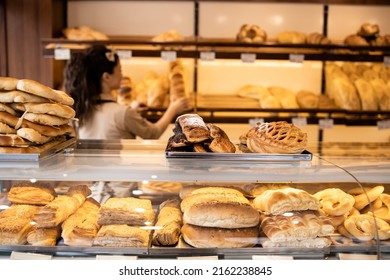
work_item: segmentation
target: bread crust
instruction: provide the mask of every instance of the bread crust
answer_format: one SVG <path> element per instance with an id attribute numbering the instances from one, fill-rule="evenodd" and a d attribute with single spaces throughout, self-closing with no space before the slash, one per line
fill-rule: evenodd
<path id="1" fill-rule="evenodd" d="M 101 227 L 93 244 L 93 246 L 116 247 L 147 247 L 149 243 L 150 235 L 150 230 L 146 230 L 136 227 L 125 225 L 105 225 Z"/>
<path id="2" fill-rule="evenodd" d="M 44 205 L 47 204 L 54 200 L 56 195 L 55 190 L 50 186 L 41 186 L 19 185 L 15 185 L 17 186 L 12 186 L 8 194 L 8 198 L 12 203 L 19 204 Z"/>
<path id="3" fill-rule="evenodd" d="M 17 103 L 34 102 L 41 102 L 46 103 L 50 102 L 48 99 L 38 96 L 25 92 L 17 90 L 12 90 L 10 91 L 0 91 L 0 102 L 8 103 L 12 103 L 17 102 Z"/>
<path id="4" fill-rule="evenodd" d="M 16 90 L 17 82 L 18 84 L 18 79 L 10 77 L 0 77 L 0 90 L 5 91 L 7 91 Z"/>
<path id="5" fill-rule="evenodd" d="M 24 111 L 22 112 L 26 111 L 32 113 L 42 114 L 46 114 L 63 118 L 70 119 L 75 117 L 75 111 L 70 107 L 69 106 L 57 103 L 47 103 L 30 102 L 26 103 L 13 103 L 12 106 L 15 110 Z"/>
<path id="6" fill-rule="evenodd" d="M 258 227 L 245 228 L 237 229 L 226 229 L 207 227 L 201 227 L 193 225 L 188 224 L 184 224 L 181 230 L 182 236 L 185 242 L 190 245 L 197 248 L 237 248 L 254 247 L 258 242 Z"/>
<path id="7" fill-rule="evenodd" d="M 210 135 L 210 132 L 207 127 L 203 120 L 199 115 L 195 114 L 183 114 L 177 118 L 177 120 L 181 127 L 183 133 L 186 137 L 187 141 L 191 142 L 192 143 L 198 143 L 209 139 Z"/>
<path id="8" fill-rule="evenodd" d="M 259 212 L 250 205 L 237 202 L 225 202 L 211 201 L 209 202 L 201 202 L 193 205 L 184 212 L 183 218 L 185 223 L 205 227 L 230 228 L 228 229 L 253 227 L 258 225 L 260 219 Z"/>

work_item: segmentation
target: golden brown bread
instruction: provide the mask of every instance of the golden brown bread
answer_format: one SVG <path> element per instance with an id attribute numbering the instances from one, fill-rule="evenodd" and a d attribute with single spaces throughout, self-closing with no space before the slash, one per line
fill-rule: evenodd
<path id="1" fill-rule="evenodd" d="M 277 36 L 277 40 L 279 43 L 298 44 L 304 44 L 306 41 L 306 36 L 304 33 L 295 31 L 282 31 L 284 32 L 280 32 Z"/>
<path id="2" fill-rule="evenodd" d="M 201 227 L 193 225 L 188 224 L 184 224 L 181 229 L 181 233 L 183 238 L 185 242 L 194 247 L 199 248 L 240 248 L 251 247 L 256 246 L 259 232 L 257 227 L 234 229 L 225 229 L 209 227 Z"/>
<path id="3" fill-rule="evenodd" d="M 124 224 L 141 226 L 150 225 L 154 224 L 155 213 L 152 207 L 151 201 L 147 199 L 141 199 L 130 197 L 123 198 L 109 198 L 105 203 L 101 205 L 99 212 L 98 219 L 98 224 L 101 225 Z"/>
<path id="4" fill-rule="evenodd" d="M 52 228 L 38 228 L 34 226 L 32 230 L 28 233 L 27 238 L 27 243 L 34 246 L 55 246 L 57 243 L 57 241 L 60 236 L 61 231 L 59 226 Z"/>
<path id="5" fill-rule="evenodd" d="M 328 215 L 333 216 L 341 216 L 349 212 L 353 208 L 355 201 L 354 197 L 351 195 L 346 193 L 342 190 L 338 188 L 329 188 L 316 192 L 313 196 L 319 201 L 321 205 L 321 209 Z"/>
<path id="6" fill-rule="evenodd" d="M 20 128 L 18 129 L 17 130 L 17 135 L 28 141 L 39 144 L 43 144 L 51 141 L 52 139 L 53 141 L 53 137 L 50 137 L 42 135 L 42 134 L 35 130 L 31 128 Z"/>
<path id="7" fill-rule="evenodd" d="M 282 214 L 286 212 L 294 211 L 311 210 L 320 210 L 320 204 L 318 200 L 312 195 L 303 190 L 292 188 L 284 188 L 286 189 L 274 190 L 268 190 L 263 193 L 255 198 L 253 202 L 253 206 L 260 211 L 266 214 L 278 215 Z"/>
<path id="8" fill-rule="evenodd" d="M 156 224 L 156 229 L 153 233 L 152 244 L 160 246 L 169 246 L 177 244 L 179 240 L 181 227 L 183 222 L 182 214 L 180 210 L 180 203 L 178 199 L 172 199 L 163 202 L 160 206 L 160 210 L 158 216 Z"/>
<path id="9" fill-rule="evenodd" d="M 296 96 L 297 102 L 300 108 L 311 109 L 313 109 L 318 108 L 319 102 L 319 95 L 309 91 L 305 90 L 302 90 L 298 92 Z"/>
<path id="10" fill-rule="evenodd" d="M 64 240 L 64 244 L 71 246 L 92 246 L 94 240 L 100 227 L 97 223 L 99 209 L 101 205 L 92 198 L 87 198 L 86 200 L 77 211 L 68 218 L 62 223 L 62 231 L 61 236 Z"/>
<path id="11" fill-rule="evenodd" d="M 10 105 L 16 110 L 24 112 L 25 111 L 32 113 L 45 114 L 46 114 L 63 118 L 70 119 L 75 117 L 75 111 L 70 107 L 69 106 L 58 103 L 44 103 L 32 102 L 29 102 L 25 103 L 14 103 Z"/>
<path id="12" fill-rule="evenodd" d="M 0 104 L 0 112 L 6 112 L 14 116 L 16 116 L 19 114 L 16 111 L 9 106 L 5 104 L 1 103 Z"/>
<path id="13" fill-rule="evenodd" d="M 257 25 L 253 25 L 245 24 L 241 26 L 239 31 L 236 36 L 236 40 L 240 42 L 253 43 L 262 43 L 266 41 L 267 39 L 267 33 Z"/>
<path id="14" fill-rule="evenodd" d="M 45 103 L 50 102 L 48 99 L 38 96 L 21 91 L 16 90 L 12 90 L 10 91 L 0 91 L 0 102 L 8 103 L 12 103 L 16 102 L 20 103 L 31 102 L 43 102 Z"/>
<path id="15" fill-rule="evenodd" d="M 219 153 L 233 153 L 237 150 L 235 146 L 230 140 L 226 133 L 219 127 L 214 124 L 208 123 L 207 126 L 210 132 L 210 136 L 212 140 L 208 147 L 212 152 Z"/>
<path id="16" fill-rule="evenodd" d="M 14 217 L 0 218 L 0 245 L 24 245 L 26 242 L 28 233 L 32 230 L 31 219 L 21 216 L 16 218 Z"/>
<path id="17" fill-rule="evenodd" d="M 331 240 L 328 238 L 324 237 L 312 238 L 301 240 L 296 240 L 280 242 L 272 242 L 270 239 L 261 237 L 260 240 L 262 247 L 267 248 L 273 248 L 277 247 L 288 248 L 320 248 L 329 247 L 331 244 Z"/>
<path id="18" fill-rule="evenodd" d="M 0 90 L 3 91 L 9 91 L 16 90 L 17 82 L 18 84 L 18 79 L 11 77 L 0 77 Z"/>
<path id="19" fill-rule="evenodd" d="M 32 205 L 16 204 L 0 212 L 0 219 L 5 218 L 11 218 L 15 219 L 16 218 L 23 217 L 27 219 L 33 219 L 34 215 L 39 211 L 40 207 Z"/>
<path id="20" fill-rule="evenodd" d="M 15 137 L 16 131 L 15 129 L 9 126 L 8 125 L 1 122 L 0 123 L 0 138 L 3 138 L 3 136 L 6 136 L 5 138 L 11 140 L 12 142 L 12 137 L 10 138 L 5 135 L 3 134 L 12 134 L 14 138 Z M 0 139 L 0 143 L 1 143 L 6 140 L 4 139 Z M 1 144 L 0 144 L 1 147 L 3 145 Z M 10 145 L 6 145 L 4 146 L 8 146 Z M 11 145 L 13 146 L 12 143 Z"/>
<path id="21" fill-rule="evenodd" d="M 130 226 L 122 224 L 118 224 L 114 225 L 105 225 L 101 227 L 93 244 L 93 246 L 116 247 L 147 247 L 149 243 L 150 235 L 150 230 L 147 230 L 137 227 Z"/>
<path id="22" fill-rule="evenodd" d="M 73 98 L 72 98 L 65 93 L 64 92 L 52 89 L 36 81 L 27 79 L 22 79 L 18 81 L 17 85 L 17 89 L 21 91 L 27 92 L 33 94 L 62 104 L 71 106 L 74 102 Z"/>
<path id="23" fill-rule="evenodd" d="M 7 144 L 7 147 L 2 147 L 0 144 L 0 153 L 40 153 L 49 149 L 67 140 L 65 136 L 60 136 L 58 137 L 53 138 L 53 140 L 44 144 L 31 146 L 32 144 L 30 141 L 24 140 L 22 146 L 18 146 L 10 147 Z M 0 139 L 2 138 L 0 135 Z"/>
<path id="24" fill-rule="evenodd" d="M 23 184 L 12 186 L 8 194 L 8 198 L 12 203 L 19 204 L 45 205 L 51 202 L 55 198 L 56 194 L 54 188 L 50 186 L 43 186 Z"/>

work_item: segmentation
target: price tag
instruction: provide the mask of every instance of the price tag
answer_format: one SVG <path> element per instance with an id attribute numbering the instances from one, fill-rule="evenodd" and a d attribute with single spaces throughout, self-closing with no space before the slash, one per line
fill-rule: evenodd
<path id="1" fill-rule="evenodd" d="M 294 117 L 296 118 L 292 118 L 292 123 L 297 126 L 306 126 L 307 124 L 307 118 L 303 117 Z"/>
<path id="2" fill-rule="evenodd" d="M 390 129 L 390 120 L 379 120 L 381 121 L 377 121 L 377 124 L 378 130 Z"/>
<path id="3" fill-rule="evenodd" d="M 120 59 L 121 60 L 130 60 L 132 57 L 132 51 L 130 50 L 118 50 L 117 52 L 118 56 Z"/>
<path id="4" fill-rule="evenodd" d="M 319 121 L 319 125 L 320 129 L 329 129 L 333 128 L 334 122 L 334 120 L 332 119 L 320 119 Z"/>
<path id="5" fill-rule="evenodd" d="M 241 61 L 245 63 L 254 63 L 256 60 L 256 54 L 252 53 L 241 53 Z"/>
<path id="6" fill-rule="evenodd" d="M 215 60 L 215 52 L 201 52 L 200 55 L 200 59 L 203 61 L 211 61 Z"/>
<path id="7" fill-rule="evenodd" d="M 252 118 L 250 119 L 249 120 L 249 124 L 251 127 L 255 127 L 257 124 L 258 123 L 264 123 L 264 118 Z"/>
<path id="8" fill-rule="evenodd" d="M 177 53 L 174 51 L 162 51 L 161 54 L 161 58 L 166 61 L 176 61 L 177 57 Z"/>
<path id="9" fill-rule="evenodd" d="M 302 54 L 290 54 L 289 57 L 289 61 L 291 62 L 298 63 L 302 63 L 304 60 L 304 55 Z"/>
<path id="10" fill-rule="evenodd" d="M 390 67 L 390 56 L 384 56 L 384 64 L 385 66 Z"/>
<path id="11" fill-rule="evenodd" d="M 27 253 L 11 251 L 10 259 L 15 260 L 51 260 L 53 256 L 49 255 L 39 254 L 31 253 Z"/>
<path id="12" fill-rule="evenodd" d="M 62 48 L 56 48 L 54 51 L 54 59 L 57 60 L 69 60 L 71 56 L 71 54 L 70 49 Z"/>

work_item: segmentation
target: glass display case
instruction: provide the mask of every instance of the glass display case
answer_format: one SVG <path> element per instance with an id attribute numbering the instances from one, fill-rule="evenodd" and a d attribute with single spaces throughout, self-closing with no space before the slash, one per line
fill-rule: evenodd
<path id="1" fill-rule="evenodd" d="M 390 206 L 387 201 L 390 193 L 390 163 L 388 155 L 389 144 L 347 145 L 351 156 L 343 155 L 345 143 L 322 145 L 321 151 L 317 150 L 318 146 L 308 147 L 310 157 L 279 157 L 267 158 L 252 156 L 247 158 L 201 157 L 171 158 L 165 153 L 166 143 L 155 140 L 88 141 L 77 140 L 62 150 L 35 160 L 24 159 L 19 155 L 1 155 L 0 166 L 1 213 L 4 213 L 14 198 L 8 197 L 11 189 L 20 186 L 48 186 L 54 189 L 56 197 L 69 196 L 69 190 L 76 186 L 85 185 L 91 190 L 83 198 L 93 198 L 98 204 L 98 212 L 110 208 L 108 201 L 113 198 L 128 200 L 132 198 L 151 202 L 154 214 L 149 223 L 142 225 L 138 224 L 133 227 L 147 231 L 148 238 L 143 245 L 111 242 L 106 235 L 106 245 L 97 245 L 97 234 L 89 244 L 67 242 L 64 238 L 64 220 L 58 223 L 60 231 L 53 246 L 32 245 L 26 242 L 0 245 L 1 255 L 6 258 L 13 252 L 30 252 L 60 256 L 93 258 L 98 255 L 128 255 L 140 258 L 173 258 L 189 256 L 217 256 L 221 259 L 250 259 L 257 255 L 290 257 L 296 259 L 338 259 L 341 254 L 362 254 L 378 259 L 389 259 L 389 220 Z M 155 232 L 161 229 L 160 214 L 169 201 L 175 201 L 178 218 L 173 244 L 163 245 L 154 242 Z M 281 210 L 273 204 L 281 204 L 284 200 L 295 206 L 282 206 Z M 302 197 L 310 198 L 314 205 L 306 201 Z M 231 189 L 241 194 L 229 194 Z M 96 227 L 100 229 L 105 226 L 95 223 Z M 192 209 L 194 205 L 198 208 L 198 212 Z M 131 224 L 132 219 L 122 223 Z M 338 209 L 342 212 L 331 212 Z"/>

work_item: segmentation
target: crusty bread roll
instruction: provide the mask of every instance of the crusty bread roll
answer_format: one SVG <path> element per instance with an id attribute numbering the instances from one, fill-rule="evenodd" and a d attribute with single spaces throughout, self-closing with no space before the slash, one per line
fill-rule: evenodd
<path id="1" fill-rule="evenodd" d="M 257 25 L 255 25 L 245 24 L 241 26 L 239 31 L 236 36 L 236 40 L 240 42 L 253 43 L 262 43 L 266 41 L 267 39 L 267 33 Z"/>
<path id="2" fill-rule="evenodd" d="M 17 129 L 17 135 L 31 142 L 37 143 L 40 144 L 46 143 L 52 140 L 54 138 L 46 136 L 45 136 L 40 133 L 37 131 L 31 128 L 21 128 Z"/>
<path id="3" fill-rule="evenodd" d="M 205 227 L 227 228 L 231 229 L 236 228 L 245 228 L 257 226 L 260 218 L 258 211 L 248 204 L 230 201 L 231 202 L 215 201 L 204 202 L 200 201 L 194 204 L 185 211 L 183 215 L 184 222 L 190 224 Z"/>
<path id="4" fill-rule="evenodd" d="M 11 105 L 15 110 L 22 111 L 26 111 L 32 113 L 46 114 L 59 117 L 64 118 L 70 119 L 75 117 L 75 111 L 70 107 L 69 106 L 57 103 L 46 103 L 28 102 L 26 103 L 14 103 Z"/>
<path id="5" fill-rule="evenodd" d="M 258 227 L 245 228 L 235 229 L 226 229 L 207 227 L 201 227 L 188 224 L 184 224 L 181 229 L 181 233 L 183 238 L 186 243 L 194 247 L 199 248 L 239 248 L 252 247 L 257 244 L 258 234 Z"/>
<path id="6" fill-rule="evenodd" d="M 8 198 L 12 203 L 17 204 L 45 205 L 49 203 L 55 199 L 56 194 L 54 188 L 50 186 L 43 186 L 23 184 L 12 186 L 8 194 Z"/>
<path id="7" fill-rule="evenodd" d="M 0 112 L 6 112 L 14 116 L 17 116 L 18 115 L 14 109 L 7 105 L 2 103 L 0 103 Z"/>
<path id="8" fill-rule="evenodd" d="M 322 45 L 331 44 L 331 40 L 324 35 L 320 33 L 316 32 L 308 34 L 307 39 L 308 40 L 306 40 L 308 44 L 320 44 Z"/>
<path id="9" fill-rule="evenodd" d="M 44 144 L 39 145 L 29 146 L 28 145 L 31 145 L 31 142 L 24 140 L 27 145 L 11 147 L 8 144 L 7 147 L 2 147 L 0 144 L 0 153 L 15 153 L 13 154 L 20 153 L 40 153 L 49 149 L 67 140 L 65 136 L 58 136 L 60 137 L 56 137 L 51 141 Z M 0 140 L 2 137 L 1 136 L 0 134 Z"/>
<path id="10" fill-rule="evenodd" d="M 378 24 L 368 23 L 367 22 L 362 24 L 356 34 L 366 38 L 367 37 L 372 37 L 377 35 L 380 33 L 380 29 Z"/>
<path id="11" fill-rule="evenodd" d="M 93 243 L 93 246 L 114 247 L 147 247 L 149 243 L 150 235 L 150 230 L 146 230 L 138 227 L 135 227 L 123 224 L 116 224 L 114 225 L 105 225 L 100 228 L 96 238 Z"/>
<path id="12" fill-rule="evenodd" d="M 101 205 L 99 212 L 98 219 L 98 224 L 101 225 L 124 224 L 135 226 L 153 225 L 155 217 L 155 213 L 152 207 L 151 201 L 147 199 L 141 199 L 130 197 L 126 197 L 124 198 L 109 198 L 105 203 Z"/>
<path id="13" fill-rule="evenodd" d="M 361 36 L 354 34 L 350 34 L 352 35 L 348 35 L 344 40 L 344 42 L 346 45 L 359 46 L 369 46 L 369 44 L 365 38 Z"/>
<path id="14" fill-rule="evenodd" d="M 22 79 L 18 81 L 17 85 L 17 89 L 21 91 L 27 92 L 41 97 L 46 98 L 65 105 L 69 105 L 70 106 L 74 104 L 74 99 L 69 96 L 65 93 L 61 91 L 55 90 L 43 85 L 40 83 L 36 81 L 27 79 Z"/>
<path id="15" fill-rule="evenodd" d="M 15 135 L 12 137 L 15 137 L 16 131 L 15 129 L 11 127 L 4 123 L 0 122 L 0 138 L 5 135 L 2 134 L 11 134 Z M 0 143 L 4 141 L 0 139 Z M 5 137 L 8 138 L 8 135 Z M 0 145 L 1 147 L 1 143 Z"/>
<path id="16" fill-rule="evenodd" d="M 181 127 L 183 133 L 186 137 L 187 140 L 192 143 L 198 143 L 209 139 L 210 135 L 210 132 L 203 120 L 199 115 L 195 114 L 183 114 L 177 118 L 177 120 Z"/>
<path id="17" fill-rule="evenodd" d="M 183 221 L 182 214 L 180 210 L 180 203 L 178 199 L 172 199 L 163 202 L 160 206 L 160 208 L 156 224 L 156 229 L 153 233 L 152 244 L 160 246 L 171 246 L 177 244 L 179 240 L 181 228 Z"/>
<path id="18" fill-rule="evenodd" d="M 303 190 L 298 189 L 294 188 L 284 188 L 286 189 L 274 190 L 268 190 L 263 193 L 255 198 L 253 202 L 253 206 L 260 211 L 266 214 L 278 215 L 282 214 L 286 212 L 294 211 L 313 210 L 320 210 L 320 204 L 318 200 L 312 195 Z"/>
<path id="19" fill-rule="evenodd" d="M 31 122 L 43 125 L 55 126 L 59 126 L 68 124 L 69 123 L 69 119 L 64 118 L 46 114 L 32 113 L 27 113 L 23 115 L 23 118 Z"/>
<path id="20" fill-rule="evenodd" d="M 8 148 L 9 147 L 24 147 L 29 146 L 33 144 L 32 142 L 24 139 L 16 134 L 0 134 L 0 147 Z M 12 129 L 12 127 L 9 128 Z"/>
<path id="21" fill-rule="evenodd" d="M 314 109 L 318 108 L 319 104 L 319 95 L 314 93 L 310 91 L 304 90 L 302 90 L 297 93 L 296 98 L 298 104 L 300 108 L 309 109 Z"/>

